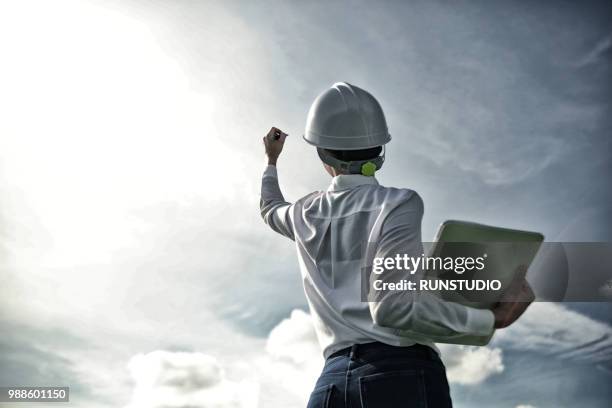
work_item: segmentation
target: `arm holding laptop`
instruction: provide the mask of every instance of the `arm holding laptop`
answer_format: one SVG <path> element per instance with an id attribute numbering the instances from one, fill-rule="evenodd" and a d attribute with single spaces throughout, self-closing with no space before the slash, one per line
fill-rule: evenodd
<path id="1" fill-rule="evenodd" d="M 453 302 L 445 301 L 431 292 L 414 290 L 392 291 L 373 291 L 373 279 L 391 283 L 406 279 L 416 282 L 425 275 L 422 269 L 414 274 L 407 273 L 403 270 L 388 269 L 380 275 L 370 274 L 370 310 L 374 323 L 380 326 L 399 330 L 400 335 L 444 343 L 484 345 L 489 342 L 495 329 L 507 327 L 519 318 L 534 299 L 533 293 L 525 279 L 526 267 L 515 273 L 515 279 L 491 310 L 480 309 Z M 421 223 L 423 212 L 423 201 L 416 192 L 411 198 L 391 211 L 384 224 L 380 242 L 378 242 L 376 256 L 380 258 L 392 258 L 406 254 L 417 257 L 424 253 L 421 238 Z"/>

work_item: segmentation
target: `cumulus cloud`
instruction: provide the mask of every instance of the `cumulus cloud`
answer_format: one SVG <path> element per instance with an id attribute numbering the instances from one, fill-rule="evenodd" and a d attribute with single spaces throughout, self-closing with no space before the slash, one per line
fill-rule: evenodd
<path id="1" fill-rule="evenodd" d="M 323 365 L 323 357 L 317 341 L 310 315 L 301 310 L 293 310 L 290 315 L 271 330 L 263 349 L 255 350 L 255 356 L 242 356 L 239 371 L 248 371 L 256 373 L 257 381 L 235 381 L 228 379 L 223 368 L 215 357 L 197 352 L 174 352 L 159 350 L 149 353 L 136 355 L 129 361 L 128 368 L 135 383 L 131 403 L 124 408 L 230 408 L 249 408 L 259 406 L 271 406 L 288 408 L 305 406 L 311 391 Z M 232 372 L 230 365 L 226 365 L 227 371 Z M 259 394 L 259 387 L 264 391 Z"/>
<path id="2" fill-rule="evenodd" d="M 278 366 L 282 366 L 283 381 L 298 393 L 304 385 L 313 383 L 320 372 L 323 361 L 310 315 L 300 310 L 294 310 L 289 318 L 284 320 L 271 331 L 266 348 L 269 355 Z M 481 383 L 491 376 L 503 372 L 502 350 L 498 348 L 482 347 L 473 347 L 443 344 L 438 346 L 447 369 L 447 374 L 450 382 L 465 385 L 473 385 Z"/>
<path id="3" fill-rule="evenodd" d="M 304 406 L 322 369 L 324 361 L 321 350 L 316 337 L 311 316 L 302 310 L 297 309 L 292 311 L 289 317 L 283 320 L 271 331 L 266 344 L 266 356 L 257 362 L 260 368 L 269 381 L 281 387 L 293 397 L 297 406 Z"/>
<path id="4" fill-rule="evenodd" d="M 503 372 L 504 368 L 502 356 L 502 351 L 500 348 L 478 347 L 455 345 L 443 344 L 438 346 L 441 352 L 441 356 L 445 364 L 449 382 L 464 385 L 473 385 L 481 383 L 491 376 Z"/>
<path id="5" fill-rule="evenodd" d="M 270 333 L 266 346 L 266 351 L 272 356 L 279 359 L 290 361 L 296 364 L 309 364 L 313 360 L 317 361 L 322 359 L 320 348 L 318 344 L 312 321 L 311 316 L 302 310 L 297 309 L 292 311 L 290 317 L 281 321 Z"/>
<path id="6" fill-rule="evenodd" d="M 612 336 L 610 332 L 610 326 L 596 321 L 583 314 L 568 309 L 562 305 L 550 303 L 537 303 L 532 305 L 526 314 L 510 329 L 498 331 L 491 345 L 483 347 L 443 344 L 438 345 L 446 367 L 448 379 L 451 384 L 473 387 L 505 371 L 503 350 L 517 348 L 555 354 L 560 358 L 570 358 L 595 362 L 602 362 L 610 357 Z M 261 360 L 262 375 L 267 376 L 275 384 L 294 397 L 295 405 L 285 404 L 284 406 L 304 406 L 313 385 L 320 372 L 323 361 L 312 323 L 310 315 L 302 310 L 294 310 L 289 317 L 280 322 L 271 332 L 266 343 L 266 356 Z M 516 408 L 536 408 L 528 404 L 521 404 Z"/>
<path id="7" fill-rule="evenodd" d="M 257 404 L 258 385 L 247 381 L 234 382 L 227 379 L 222 368 L 214 357 L 198 352 L 173 352 L 158 350 L 145 354 L 138 354 L 129 361 L 128 368 L 135 383 L 131 403 L 125 408 L 255 408 Z"/>
<path id="8" fill-rule="evenodd" d="M 133 357 L 129 364 L 129 370 L 136 383 L 131 404 L 125 408 L 249 407 L 262 406 L 304 407 L 321 371 L 324 362 L 310 315 L 302 310 L 293 310 L 290 315 L 272 329 L 263 348 L 252 357 L 243 356 L 240 364 L 257 373 L 257 381 L 235 381 L 227 378 L 222 367 L 214 357 L 200 353 L 158 351 Z M 557 304 L 539 303 L 533 305 L 525 315 L 511 329 L 499 331 L 492 346 L 478 347 L 444 344 L 438 344 L 450 383 L 471 387 L 505 371 L 502 349 L 522 348 L 556 354 L 562 358 L 574 358 L 592 361 L 601 361 L 610 355 L 610 327 Z M 536 408 L 531 405 L 522 404 L 515 408 Z"/>

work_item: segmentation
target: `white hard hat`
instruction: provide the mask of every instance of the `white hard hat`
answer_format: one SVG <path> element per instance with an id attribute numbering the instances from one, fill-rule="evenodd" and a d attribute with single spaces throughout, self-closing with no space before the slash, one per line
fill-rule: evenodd
<path id="1" fill-rule="evenodd" d="M 309 111 L 305 130 L 304 139 L 309 143 L 320 148 L 336 150 L 353 150 L 366 149 L 384 145 L 391 140 L 383 111 L 377 100 L 368 92 L 358 87 L 345 82 L 337 82 L 317 97 L 313 103 Z"/>

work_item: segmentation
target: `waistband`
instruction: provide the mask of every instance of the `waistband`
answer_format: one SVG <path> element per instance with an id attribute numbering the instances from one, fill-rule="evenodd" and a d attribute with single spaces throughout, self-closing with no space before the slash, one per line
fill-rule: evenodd
<path id="1" fill-rule="evenodd" d="M 340 356 L 346 356 L 353 360 L 360 358 L 371 357 L 385 355 L 389 355 L 408 356 L 416 358 L 421 358 L 434 361 L 440 361 L 438 353 L 430 347 L 420 344 L 416 344 L 409 346 L 394 346 L 378 342 L 371 342 L 373 343 L 355 344 L 351 346 L 337 351 L 331 354 L 327 359 L 329 359 Z"/>

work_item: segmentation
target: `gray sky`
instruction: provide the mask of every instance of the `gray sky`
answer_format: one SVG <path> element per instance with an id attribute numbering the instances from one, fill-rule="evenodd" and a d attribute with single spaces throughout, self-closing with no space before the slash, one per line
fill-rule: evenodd
<path id="1" fill-rule="evenodd" d="M 0 315 L 5 335 L 0 341 L 0 384 L 70 384 L 79 406 L 152 406 L 134 396 L 147 366 L 169 358 L 182 368 L 176 355 L 154 354 L 134 360 L 139 353 L 184 351 L 214 356 L 227 372 L 214 391 L 222 395 L 258 388 L 260 406 L 298 406 L 313 379 L 299 375 L 317 368 L 282 360 L 293 343 L 312 351 L 306 317 L 289 313 L 305 306 L 293 245 L 265 228 L 258 215 L 259 178 L 264 165 L 260 137 L 274 124 L 291 134 L 278 167 L 286 198 L 296 199 L 329 183 L 312 148 L 301 140 L 306 113 L 315 96 L 335 81 L 348 81 L 371 91 L 384 107 L 392 136 L 380 184 L 417 189 L 425 201 L 424 239 L 432 238 L 439 223 L 451 218 L 540 231 L 551 241 L 609 241 L 612 201 L 610 183 L 612 8 L 608 2 L 274 2 L 8 1 L 0 4 L 0 112 L 0 277 L 2 281 Z M 449 350 L 456 406 L 550 406 L 610 406 L 610 304 L 588 305 L 536 305 L 521 325 L 498 334 L 489 349 L 501 353 L 499 364 L 483 368 L 473 351 Z M 216 372 L 207 357 L 196 358 L 204 373 Z M 285 385 L 267 367 L 273 367 L 293 381 Z M 476 369 L 488 374 L 477 381 L 464 381 Z"/>

